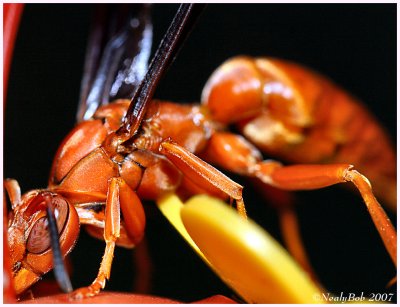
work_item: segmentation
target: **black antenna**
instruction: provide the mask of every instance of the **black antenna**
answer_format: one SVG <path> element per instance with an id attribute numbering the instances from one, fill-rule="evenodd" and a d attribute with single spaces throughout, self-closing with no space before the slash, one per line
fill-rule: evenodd
<path id="1" fill-rule="evenodd" d="M 181 4 L 156 53 L 152 61 L 145 77 L 139 86 L 132 99 L 126 115 L 120 128 L 116 131 L 116 135 L 120 138 L 121 143 L 126 141 L 135 135 L 139 128 L 142 120 L 145 114 L 150 101 L 154 94 L 157 85 L 162 76 L 173 61 L 188 35 L 192 29 L 196 21 L 206 6 L 205 4 Z"/>
<path id="2" fill-rule="evenodd" d="M 59 242 L 58 230 L 54 213 L 51 207 L 51 201 L 46 196 L 46 209 L 48 220 L 49 226 L 49 230 L 51 246 L 53 254 L 54 275 L 61 289 L 65 293 L 70 293 L 73 289 L 68 275 L 66 271 Z"/>

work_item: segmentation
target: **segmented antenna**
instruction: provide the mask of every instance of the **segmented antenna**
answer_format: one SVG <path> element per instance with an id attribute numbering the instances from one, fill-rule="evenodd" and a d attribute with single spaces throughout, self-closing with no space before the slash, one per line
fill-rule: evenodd
<path id="1" fill-rule="evenodd" d="M 59 242 L 58 230 L 54 213 L 51 207 L 51 202 L 47 196 L 46 199 L 46 210 L 48 219 L 50 239 L 53 256 L 54 274 L 57 281 L 61 289 L 65 293 L 69 293 L 73 290 L 70 279 L 66 271 Z"/>
<path id="2" fill-rule="evenodd" d="M 163 75 L 176 56 L 194 25 L 196 21 L 206 6 L 205 4 L 181 4 L 172 22 L 158 48 L 145 77 L 139 86 L 131 102 L 120 128 L 116 131 L 116 135 L 120 138 L 121 143 L 126 141 L 133 137 L 137 132 L 148 107 L 149 103 L 153 96 L 157 85 Z"/>

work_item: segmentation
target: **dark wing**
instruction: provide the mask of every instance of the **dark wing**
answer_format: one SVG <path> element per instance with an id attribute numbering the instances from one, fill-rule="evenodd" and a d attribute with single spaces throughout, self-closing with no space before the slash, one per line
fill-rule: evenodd
<path id="1" fill-rule="evenodd" d="M 152 45 L 152 28 L 149 4 L 108 4 L 106 5 L 98 5 L 95 15 L 94 22 L 90 32 L 86 54 L 83 78 L 81 85 L 81 93 L 77 116 L 77 122 L 90 119 L 99 106 L 119 98 L 131 98 L 146 73 Z"/>

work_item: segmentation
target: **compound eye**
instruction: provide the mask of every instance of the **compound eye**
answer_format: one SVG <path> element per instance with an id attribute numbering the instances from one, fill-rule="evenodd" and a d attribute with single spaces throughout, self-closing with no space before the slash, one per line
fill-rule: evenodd
<path id="1" fill-rule="evenodd" d="M 48 230 L 48 222 L 47 217 L 43 217 L 41 218 L 35 222 L 35 224 L 32 228 L 27 241 L 27 250 L 31 253 L 33 253 L 38 254 L 43 252 L 49 248 L 50 246 L 50 236 Z"/>
<path id="2" fill-rule="evenodd" d="M 50 240 L 49 227 L 47 216 L 43 216 L 36 221 L 29 234 L 26 246 L 27 250 L 31 253 L 38 254 L 42 253 L 49 249 L 51 244 Z M 61 234 L 66 223 L 68 216 L 69 208 L 68 204 L 64 198 L 58 197 L 54 197 L 52 200 L 52 204 L 59 234 Z"/>

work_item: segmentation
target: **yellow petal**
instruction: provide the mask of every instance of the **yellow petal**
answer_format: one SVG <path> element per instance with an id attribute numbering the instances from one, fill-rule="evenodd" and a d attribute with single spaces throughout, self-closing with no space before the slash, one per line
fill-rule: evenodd
<path id="1" fill-rule="evenodd" d="M 176 196 L 170 196 L 159 201 L 159 205 L 161 210 L 184 237 L 199 254 L 222 279 L 227 284 L 249 303 L 322 303 L 314 300 L 320 292 L 307 275 L 292 259 L 286 251 L 266 232 L 254 222 L 245 220 L 238 215 L 236 211 L 217 199 L 206 196 L 199 195 L 192 198 L 183 206 Z M 176 211 L 180 207 L 182 220 L 178 217 Z M 191 234 L 188 241 L 188 233 Z M 180 203 L 174 205 L 170 203 Z"/>
<path id="2" fill-rule="evenodd" d="M 179 198 L 179 197 L 174 194 L 169 194 L 157 200 L 158 207 L 163 214 L 180 234 L 206 263 L 211 266 L 208 261 L 187 232 L 182 222 L 180 214 L 182 207 L 183 209 L 183 204 Z"/>

